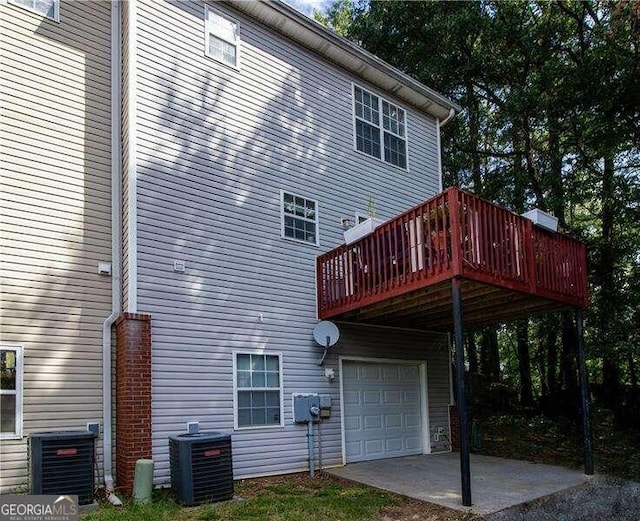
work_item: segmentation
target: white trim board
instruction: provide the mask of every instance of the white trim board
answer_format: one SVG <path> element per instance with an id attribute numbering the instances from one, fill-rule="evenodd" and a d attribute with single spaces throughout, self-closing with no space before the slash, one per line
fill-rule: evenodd
<path id="1" fill-rule="evenodd" d="M 23 436 L 23 413 L 24 391 L 24 346 L 15 344 L 1 344 L 0 349 L 15 352 L 16 362 L 16 386 L 15 393 L 7 393 L 16 397 L 15 402 L 15 432 L 0 433 L 0 440 L 20 440 Z"/>

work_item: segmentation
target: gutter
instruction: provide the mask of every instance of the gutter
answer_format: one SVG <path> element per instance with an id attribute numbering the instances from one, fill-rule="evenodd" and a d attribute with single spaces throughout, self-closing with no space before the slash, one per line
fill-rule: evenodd
<path id="1" fill-rule="evenodd" d="M 111 5 L 111 222 L 112 274 L 112 311 L 103 323 L 102 337 L 103 351 L 103 452 L 104 480 L 109 502 L 117 506 L 123 505 L 114 493 L 114 482 L 112 472 L 112 387 L 111 383 L 112 375 L 112 354 L 111 333 L 112 325 L 121 313 L 121 208 L 121 150 L 120 146 L 121 136 L 120 130 L 121 120 L 120 110 L 121 106 L 121 41 L 120 36 L 121 14 L 121 5 L 119 0 L 112 0 Z"/>

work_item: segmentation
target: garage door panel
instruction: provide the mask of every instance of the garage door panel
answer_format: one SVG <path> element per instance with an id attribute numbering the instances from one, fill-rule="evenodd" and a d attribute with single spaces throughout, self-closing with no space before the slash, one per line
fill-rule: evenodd
<path id="1" fill-rule="evenodd" d="M 400 368 L 396 366 L 388 366 L 382 368 L 383 381 L 388 382 L 396 382 L 401 379 L 400 372 Z"/>
<path id="2" fill-rule="evenodd" d="M 382 419 L 380 415 L 377 415 L 368 415 L 364 416 L 364 430 L 370 430 L 374 429 L 377 430 L 382 427 Z"/>
<path id="3" fill-rule="evenodd" d="M 361 379 L 368 381 L 380 381 L 380 368 L 376 366 L 366 366 L 361 368 Z"/>
<path id="4" fill-rule="evenodd" d="M 346 454 L 350 455 L 356 462 L 365 455 L 364 454 L 362 448 L 362 443 L 359 441 L 353 441 L 351 442 L 345 442 L 345 448 Z"/>
<path id="5" fill-rule="evenodd" d="M 402 395 L 403 400 L 402 400 L 404 404 L 410 405 L 419 404 L 419 393 L 416 391 L 405 391 Z"/>
<path id="6" fill-rule="evenodd" d="M 422 431 L 419 368 L 415 365 L 359 362 L 350 362 L 344 361 L 342 370 L 343 380 L 345 444 L 347 462 L 360 461 L 413 454 L 422 453 Z"/>
<path id="7" fill-rule="evenodd" d="M 418 366 L 401 366 L 399 370 L 401 373 L 401 379 L 403 380 L 412 379 L 410 380 L 418 379 L 419 375 Z"/>
<path id="8" fill-rule="evenodd" d="M 405 414 L 404 417 L 404 426 L 408 428 L 413 428 L 420 427 L 421 425 L 421 418 L 419 415 L 413 414 Z"/>
<path id="9" fill-rule="evenodd" d="M 421 437 L 409 437 L 405 439 L 406 449 L 409 451 L 418 451 L 415 453 L 420 453 L 422 448 L 422 441 Z"/>
<path id="10" fill-rule="evenodd" d="M 387 453 L 395 453 L 402 452 L 404 448 L 403 442 L 402 438 L 389 438 L 385 440 L 385 449 Z"/>
<path id="11" fill-rule="evenodd" d="M 402 428 L 402 416 L 399 414 L 385 414 L 385 425 L 387 429 Z"/>
<path id="12" fill-rule="evenodd" d="M 381 394 L 379 390 L 374 390 L 370 391 L 362 391 L 362 403 L 366 405 L 380 405 L 382 401 L 381 398 Z"/>
<path id="13" fill-rule="evenodd" d="M 353 432 L 358 431 L 361 429 L 360 422 L 360 417 L 358 416 L 345 416 L 344 420 L 345 424 L 345 430 Z"/>
<path id="14" fill-rule="evenodd" d="M 360 403 L 360 393 L 357 391 L 349 391 L 345 390 L 343 394 L 344 395 L 344 399 L 345 405 L 359 405 Z"/>
<path id="15" fill-rule="evenodd" d="M 392 391 L 384 390 L 384 400 L 385 404 L 390 405 L 398 405 L 402 403 L 402 391 Z"/>

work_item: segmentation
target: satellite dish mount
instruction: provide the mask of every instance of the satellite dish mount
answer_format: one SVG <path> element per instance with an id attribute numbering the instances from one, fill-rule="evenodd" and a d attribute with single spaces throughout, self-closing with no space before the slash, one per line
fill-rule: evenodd
<path id="1" fill-rule="evenodd" d="M 340 335 L 338 327 L 333 322 L 327 321 L 321 321 L 313 328 L 313 335 L 316 342 L 325 349 L 324 350 L 322 357 L 319 362 L 319 365 L 322 366 L 328 353 L 329 348 L 337 343 Z"/>

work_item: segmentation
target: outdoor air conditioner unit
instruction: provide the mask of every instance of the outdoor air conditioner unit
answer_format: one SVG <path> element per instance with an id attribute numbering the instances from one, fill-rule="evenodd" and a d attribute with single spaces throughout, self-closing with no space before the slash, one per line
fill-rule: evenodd
<path id="1" fill-rule="evenodd" d="M 95 433 L 88 431 L 69 431 L 67 432 L 48 432 L 31 434 L 29 438 L 30 458 L 30 493 L 38 495 L 78 495 L 79 505 L 93 504 L 94 497 Z"/>
<path id="2" fill-rule="evenodd" d="M 169 445 L 172 490 L 178 502 L 184 505 L 191 506 L 209 502 L 215 502 L 231 499 L 233 495 L 233 481 L 231 436 L 216 432 L 209 433 L 185 434 L 170 436 Z"/>
<path id="3" fill-rule="evenodd" d="M 558 219 L 552 215 L 543 211 L 536 208 L 522 214 L 522 216 L 532 221 L 536 225 L 543 228 L 553 232 L 557 232 Z"/>

